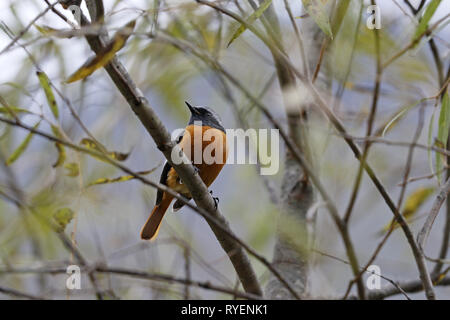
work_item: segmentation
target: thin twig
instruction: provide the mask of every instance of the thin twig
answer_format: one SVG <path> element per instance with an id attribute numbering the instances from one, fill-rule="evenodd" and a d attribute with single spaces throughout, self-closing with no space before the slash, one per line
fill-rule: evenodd
<path id="1" fill-rule="evenodd" d="M 23 298 L 31 300 L 45 300 L 45 298 L 44 297 L 36 296 L 31 294 L 16 290 L 16 289 L 0 286 L 0 293 L 13 296 L 19 298 Z"/>
<path id="2" fill-rule="evenodd" d="M 151 273 L 143 271 L 124 268 L 107 267 L 100 265 L 85 265 L 82 270 L 91 270 L 100 273 L 111 274 L 115 274 L 149 280 L 156 281 L 162 281 L 168 283 L 178 283 L 189 287 L 193 286 L 213 291 L 225 293 L 234 296 L 245 299 L 254 300 L 258 300 L 262 298 L 258 295 L 250 294 L 237 290 L 212 284 L 207 281 L 196 281 L 189 278 L 177 278 L 169 275 L 158 273 Z M 39 268 L 16 268 L 0 269 L 0 274 L 25 274 L 29 273 L 48 274 L 64 274 L 68 270 L 64 267 L 43 267 Z M 43 298 L 37 297 L 38 300 Z M 0 286 L 0 293 L 2 290 Z"/>
<path id="3" fill-rule="evenodd" d="M 47 13 L 50 10 L 60 2 L 60 0 L 59 0 L 49 6 L 43 11 L 37 15 L 34 19 L 32 19 L 30 23 L 22 30 L 19 33 L 5 48 L 0 51 L 0 55 L 1 55 L 7 51 L 19 40 L 23 37 L 26 33 L 34 24 L 34 23 Z"/>
<path id="4" fill-rule="evenodd" d="M 228 223 L 220 212 L 216 207 L 214 200 L 199 175 L 195 171 L 193 166 L 184 154 L 179 146 L 171 140 L 169 133 L 157 115 L 151 107 L 148 101 L 137 87 L 120 61 L 115 57 L 105 68 L 117 87 L 154 140 L 157 146 L 162 152 L 168 161 L 176 171 L 185 185 L 187 186 L 194 200 L 198 206 L 203 208 L 221 222 L 222 226 L 230 232 L 223 234 L 222 228 L 218 228 L 216 224 L 210 224 L 211 228 L 222 247 L 229 256 L 232 263 L 241 280 L 246 291 L 258 295 L 262 295 L 262 291 L 257 280 L 255 273 L 245 252 L 240 245 L 226 234 L 233 234 Z M 105 44 L 109 41 L 105 35 L 100 36 L 87 36 L 86 38 L 93 51 L 97 53 L 101 51 Z M 172 163 L 172 154 L 181 154 L 183 160 L 181 164 Z M 81 17 L 83 25 L 89 24 L 83 14 Z M 208 223 L 213 220 L 207 219 Z"/>
<path id="5" fill-rule="evenodd" d="M 207 211 L 200 207 L 196 206 L 188 201 L 184 197 L 165 185 L 149 180 L 143 176 L 131 170 L 125 166 L 104 154 L 95 150 L 82 147 L 43 132 L 19 122 L 0 117 L 0 122 L 2 122 L 25 129 L 35 134 L 43 137 L 51 141 L 60 143 L 67 147 L 93 156 L 99 158 L 120 169 L 143 183 L 156 188 L 171 195 L 178 200 L 182 201 L 186 205 L 198 213 L 216 228 L 220 229 L 229 240 L 232 241 L 244 249 L 250 254 L 260 261 L 264 265 L 285 285 L 288 290 L 292 291 L 294 297 L 295 291 L 271 264 L 269 261 L 232 233 L 227 226 L 221 221 Z"/>
<path id="6" fill-rule="evenodd" d="M 430 232 L 434 222 L 436 218 L 439 213 L 441 207 L 448 195 L 450 191 L 450 179 L 447 179 L 446 183 L 441 187 L 435 200 L 433 204 L 430 212 L 426 220 L 417 237 L 417 241 L 419 248 L 423 251 Z"/>

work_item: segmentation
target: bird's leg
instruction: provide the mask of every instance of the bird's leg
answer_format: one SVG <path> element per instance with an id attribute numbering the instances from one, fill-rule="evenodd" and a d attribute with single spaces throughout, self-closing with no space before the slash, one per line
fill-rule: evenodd
<path id="1" fill-rule="evenodd" d="M 217 197 L 212 197 L 215 203 L 215 210 L 217 210 L 219 202 L 219 198 Z M 211 196 L 213 195 L 213 191 L 211 190 L 208 192 L 212 195 Z"/>
<path id="2" fill-rule="evenodd" d="M 194 169 L 197 174 L 199 174 L 200 173 L 200 169 L 194 165 Z"/>
<path id="3" fill-rule="evenodd" d="M 194 161 L 191 161 L 192 164 L 197 175 L 198 174 L 200 173 L 200 169 L 194 164 Z"/>

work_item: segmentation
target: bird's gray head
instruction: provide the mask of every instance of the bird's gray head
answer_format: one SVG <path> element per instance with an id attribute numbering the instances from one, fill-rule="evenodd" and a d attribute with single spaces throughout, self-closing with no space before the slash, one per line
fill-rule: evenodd
<path id="1" fill-rule="evenodd" d="M 185 102 L 189 109 L 191 113 L 191 117 L 189 121 L 189 125 L 194 124 L 195 121 L 201 121 L 203 126 L 209 126 L 220 130 L 225 132 L 222 122 L 219 116 L 215 111 L 210 108 L 202 106 L 198 106 L 194 107 L 187 102 Z"/>

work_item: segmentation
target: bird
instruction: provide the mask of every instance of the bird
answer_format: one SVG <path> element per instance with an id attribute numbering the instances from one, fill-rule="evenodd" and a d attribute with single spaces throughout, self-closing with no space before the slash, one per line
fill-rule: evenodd
<path id="1" fill-rule="evenodd" d="M 199 106 L 192 107 L 188 102 L 185 102 L 191 114 L 190 119 L 183 133 L 176 141 L 193 165 L 196 171 L 208 188 L 218 176 L 226 162 L 228 148 L 226 138 L 226 132 L 220 118 L 216 112 L 209 107 Z M 162 220 L 174 197 L 169 193 L 158 190 L 155 205 L 150 215 L 141 230 L 141 239 L 146 240 L 153 240 L 157 237 L 161 224 Z M 160 183 L 165 185 L 182 195 L 187 201 L 192 198 L 188 189 L 183 183 L 170 163 L 166 161 L 161 174 Z M 186 203 L 177 199 L 173 206 L 173 211 L 175 212 L 181 209 Z M 201 146 L 201 157 L 195 156 L 195 146 Z M 214 198 L 217 207 L 219 199 Z M 212 156 L 214 159 L 207 158 Z"/>

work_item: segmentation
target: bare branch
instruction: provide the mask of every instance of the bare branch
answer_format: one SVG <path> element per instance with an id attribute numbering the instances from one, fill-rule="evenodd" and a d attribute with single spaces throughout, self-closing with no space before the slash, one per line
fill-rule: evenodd
<path id="1" fill-rule="evenodd" d="M 177 278 L 169 275 L 157 273 L 151 273 L 143 271 L 124 268 L 107 267 L 100 265 L 85 265 L 82 270 L 87 270 L 90 272 L 95 272 L 109 274 L 114 274 L 148 280 L 155 281 L 160 281 L 168 283 L 175 283 L 184 285 L 190 287 L 197 287 L 208 290 L 224 293 L 244 299 L 255 300 L 262 299 L 259 295 L 250 294 L 234 289 L 212 284 L 207 281 L 197 281 L 186 278 Z M 0 274 L 25 274 L 29 273 L 50 274 L 66 274 L 66 267 L 55 267 L 51 268 L 44 267 L 42 268 L 18 268 L 0 269 Z M 31 299 L 43 299 L 40 297 L 34 297 L 30 295 L 23 294 L 23 297 Z M 9 289 L 18 294 L 21 294 L 13 289 Z M 0 292 L 2 292 L 2 287 L 0 287 Z"/>
<path id="2" fill-rule="evenodd" d="M 172 163 L 172 154 L 182 154 L 181 148 L 171 140 L 170 135 L 168 131 L 150 105 L 148 101 L 139 90 L 120 61 L 115 57 L 105 68 L 109 75 L 132 109 L 154 140 L 157 146 L 162 152 L 168 161 L 176 171 L 185 185 L 187 186 L 194 200 L 198 206 L 209 212 L 232 234 L 231 230 L 228 223 L 218 209 L 216 210 L 214 201 L 209 193 L 207 188 L 184 154 L 183 155 L 183 163 L 179 164 Z M 211 227 L 222 247 L 229 256 L 232 263 L 246 291 L 258 295 L 262 295 L 261 289 L 249 260 L 242 247 L 225 234 L 215 224 L 210 224 Z M 97 53 L 104 47 L 108 40 L 105 36 L 87 36 L 86 38 L 93 51 Z M 83 24 L 87 24 L 86 19 L 82 17 Z M 91 17 L 96 15 L 91 12 Z M 211 220 L 207 220 L 209 224 Z"/>
<path id="3" fill-rule="evenodd" d="M 394 295 L 401 293 L 401 292 L 397 287 L 388 286 L 387 287 L 377 290 L 370 291 L 368 295 L 368 299 L 375 300 L 384 299 Z M 424 287 L 423 286 L 423 282 L 420 280 L 413 280 L 411 281 L 406 281 L 398 282 L 397 285 L 405 292 L 410 293 L 414 293 L 418 292 L 423 291 Z M 434 285 L 441 286 L 450 286 L 450 277 L 448 277 L 443 279 Z"/>
<path id="4" fill-rule="evenodd" d="M 448 195 L 450 191 L 450 179 L 447 179 L 446 183 L 441 187 L 435 200 L 433 204 L 430 212 L 426 220 L 417 237 L 417 241 L 419 248 L 423 251 L 430 232 L 434 222 L 436 218 L 439 213 L 441 207 Z"/>
<path id="5" fill-rule="evenodd" d="M 23 298 L 31 300 L 45 300 L 45 298 L 44 297 L 36 296 L 31 294 L 16 290 L 16 289 L 0 286 L 0 293 L 13 296 L 17 298 Z"/>

